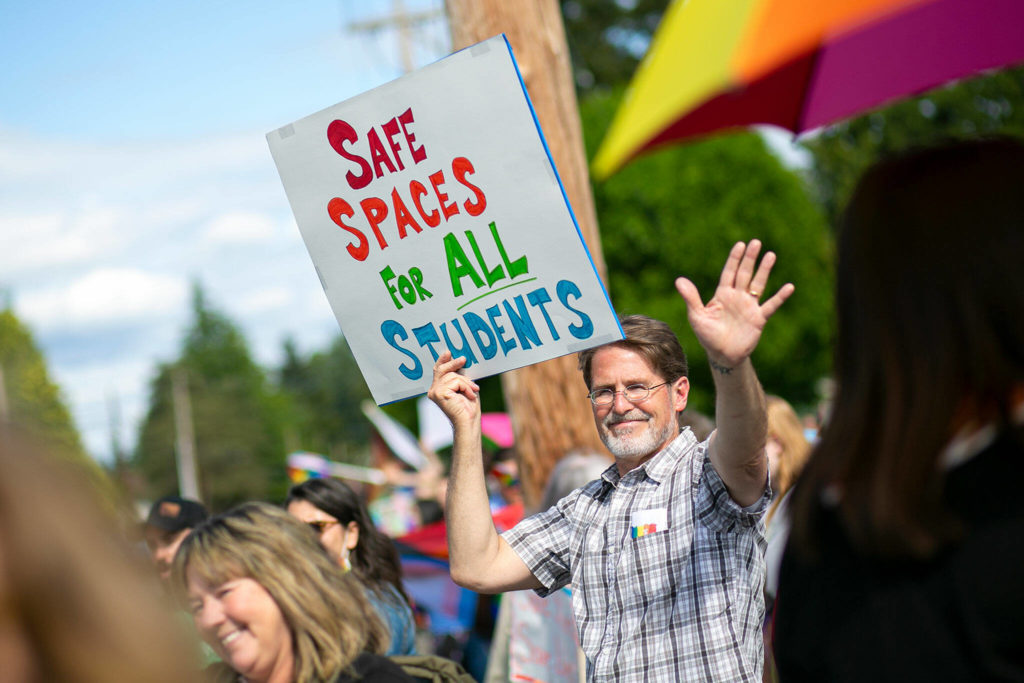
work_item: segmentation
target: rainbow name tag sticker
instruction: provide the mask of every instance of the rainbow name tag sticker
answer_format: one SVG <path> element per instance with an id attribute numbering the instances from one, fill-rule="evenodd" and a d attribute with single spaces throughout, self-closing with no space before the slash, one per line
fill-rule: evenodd
<path id="1" fill-rule="evenodd" d="M 651 534 L 668 529 L 667 518 L 667 509 L 662 508 L 639 511 L 632 513 L 630 534 L 631 538 L 636 539 Z"/>

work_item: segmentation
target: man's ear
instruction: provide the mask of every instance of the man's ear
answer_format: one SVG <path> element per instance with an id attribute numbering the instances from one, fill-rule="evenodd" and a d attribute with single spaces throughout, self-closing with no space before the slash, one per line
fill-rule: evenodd
<path id="1" fill-rule="evenodd" d="M 690 386 L 687 377 L 683 376 L 673 382 L 669 385 L 673 393 L 673 405 L 674 409 L 677 414 L 683 411 L 687 404 L 689 390 Z"/>

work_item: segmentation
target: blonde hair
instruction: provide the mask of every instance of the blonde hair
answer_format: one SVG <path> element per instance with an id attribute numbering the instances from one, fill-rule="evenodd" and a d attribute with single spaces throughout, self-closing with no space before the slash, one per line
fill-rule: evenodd
<path id="1" fill-rule="evenodd" d="M 382 655 L 388 645 L 387 632 L 370 605 L 358 580 L 345 573 L 320 545 L 316 536 L 307 526 L 279 508 L 265 503 L 246 503 L 203 523 L 190 534 L 175 557 L 172 580 L 182 595 L 187 594 L 188 572 L 193 572 L 209 585 L 216 586 L 237 578 L 251 578 L 267 590 L 281 611 L 291 633 L 297 683 L 333 680 L 363 651 Z"/>
<path id="2" fill-rule="evenodd" d="M 766 522 L 771 520 L 781 499 L 792 486 L 808 459 L 812 448 L 804 435 L 803 427 L 795 411 L 789 403 L 780 397 L 769 395 L 766 399 L 768 435 L 777 439 L 782 445 L 777 468 L 777 476 L 771 483 L 774 497 L 774 501 L 766 516 Z"/>
<path id="3" fill-rule="evenodd" d="M 40 444 L 0 422 L 0 624 L 6 644 L 15 646 L 4 650 L 3 672 L 16 679 L 81 683 L 108 683 L 112 681 L 172 682 L 195 679 L 201 666 L 196 648 L 190 648 L 180 623 L 173 618 L 173 607 L 161 599 L 159 585 L 141 554 L 135 555 L 109 512 L 114 506 L 96 495 L 95 473 L 41 449 Z"/>

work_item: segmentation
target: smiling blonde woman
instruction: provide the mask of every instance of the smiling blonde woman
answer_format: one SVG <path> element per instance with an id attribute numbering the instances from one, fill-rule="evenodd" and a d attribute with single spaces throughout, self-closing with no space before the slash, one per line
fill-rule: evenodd
<path id="1" fill-rule="evenodd" d="M 387 636 L 358 583 L 350 577 L 325 553 L 308 527 L 276 507 L 260 503 L 249 503 L 206 521 L 188 537 L 174 560 L 173 581 L 190 607 L 199 632 L 224 661 L 210 671 L 216 681 L 242 680 L 254 683 L 304 683 L 314 681 L 411 681 L 394 663 L 379 654 L 387 649 Z"/>

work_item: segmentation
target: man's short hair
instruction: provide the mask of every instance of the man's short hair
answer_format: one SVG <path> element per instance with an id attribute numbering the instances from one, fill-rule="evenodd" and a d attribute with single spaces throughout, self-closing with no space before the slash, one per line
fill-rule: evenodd
<path id="1" fill-rule="evenodd" d="M 685 354 L 676 335 L 666 323 L 646 316 L 638 315 L 620 316 L 620 323 L 625 335 L 625 339 L 582 351 L 578 354 L 579 366 L 588 389 L 591 388 L 591 367 L 593 356 L 598 350 L 607 346 L 618 346 L 634 352 L 644 358 L 652 368 L 668 382 L 673 382 L 682 377 L 688 376 L 688 366 Z"/>
<path id="2" fill-rule="evenodd" d="M 185 529 L 193 528 L 203 521 L 209 516 L 205 507 L 199 502 L 173 495 L 161 498 L 153 503 L 146 521 L 146 526 L 151 526 L 166 532 L 179 532 Z"/>

